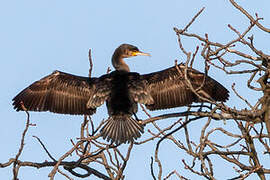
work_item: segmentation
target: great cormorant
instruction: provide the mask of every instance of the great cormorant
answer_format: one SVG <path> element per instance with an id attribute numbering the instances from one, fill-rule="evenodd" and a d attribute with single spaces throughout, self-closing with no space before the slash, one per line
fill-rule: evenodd
<path id="1" fill-rule="evenodd" d="M 121 44 L 115 51 L 112 57 L 112 63 L 115 71 L 97 78 L 91 78 L 78 76 L 58 71 L 56 71 L 40 80 L 35 82 L 26 88 L 13 98 L 14 109 L 18 111 L 22 110 L 21 103 L 22 101 L 27 110 L 32 111 L 48 111 L 61 114 L 84 115 L 91 115 L 96 112 L 96 108 L 102 105 L 106 101 L 109 117 L 105 124 L 101 130 L 101 135 L 108 141 L 114 142 L 117 144 L 129 142 L 140 137 L 143 132 L 143 127 L 137 119 L 132 117 L 138 110 L 137 103 L 145 104 L 148 109 L 155 110 L 171 108 L 188 105 L 194 102 L 203 102 L 189 89 L 184 76 L 184 70 L 185 66 L 179 63 L 178 67 L 182 73 L 179 73 L 175 66 L 169 68 L 161 71 L 148 74 L 141 75 L 135 72 L 131 72 L 128 66 L 122 59 L 139 55 L 144 55 L 148 56 L 149 54 L 141 52 L 137 47 L 127 44 Z M 228 90 L 215 80 L 192 68 L 187 68 L 187 74 L 194 89 L 202 86 L 198 93 L 204 97 L 216 101 L 226 101 L 229 96 Z"/>

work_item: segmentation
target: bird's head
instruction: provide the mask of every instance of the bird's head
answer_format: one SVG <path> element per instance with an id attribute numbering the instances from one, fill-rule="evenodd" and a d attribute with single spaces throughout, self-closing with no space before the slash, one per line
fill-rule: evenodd
<path id="1" fill-rule="evenodd" d="M 119 46 L 115 51 L 115 53 L 116 53 L 122 58 L 127 58 L 136 56 L 140 55 L 141 56 L 150 56 L 150 54 L 148 53 L 146 53 L 139 51 L 139 49 L 135 46 L 128 44 L 123 44 Z"/>
<path id="2" fill-rule="evenodd" d="M 130 70 L 128 66 L 123 60 L 123 58 L 127 58 L 137 56 L 139 55 L 144 56 L 150 56 L 150 54 L 139 51 L 139 49 L 135 46 L 128 44 L 123 44 L 116 48 L 116 49 L 112 57 L 112 63 L 114 67 L 116 70 L 120 70 L 130 72 Z"/>

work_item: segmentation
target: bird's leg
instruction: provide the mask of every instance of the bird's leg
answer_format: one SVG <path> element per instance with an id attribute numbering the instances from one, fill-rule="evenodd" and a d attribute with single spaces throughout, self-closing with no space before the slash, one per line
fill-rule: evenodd
<path id="1" fill-rule="evenodd" d="M 137 116 L 136 113 L 133 113 L 134 116 L 137 121 L 141 121 L 140 120 Z"/>
<path id="2" fill-rule="evenodd" d="M 133 114 L 135 118 L 138 122 L 140 125 L 144 126 L 146 125 L 142 125 L 142 120 L 141 120 L 137 117 L 136 113 L 133 112 Z"/>

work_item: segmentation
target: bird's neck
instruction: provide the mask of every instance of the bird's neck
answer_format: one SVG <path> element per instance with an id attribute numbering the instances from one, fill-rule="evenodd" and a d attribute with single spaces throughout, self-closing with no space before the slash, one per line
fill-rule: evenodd
<path id="1" fill-rule="evenodd" d="M 130 72 L 129 66 L 126 64 L 123 58 L 118 52 L 114 52 L 114 53 L 112 57 L 112 62 L 113 66 L 115 69 L 116 70 L 120 70 Z"/>

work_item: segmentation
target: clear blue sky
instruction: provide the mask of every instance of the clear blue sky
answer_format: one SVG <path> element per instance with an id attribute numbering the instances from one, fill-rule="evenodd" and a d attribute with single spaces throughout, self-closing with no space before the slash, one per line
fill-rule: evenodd
<path id="1" fill-rule="evenodd" d="M 79 1 L 63 0 L 54 1 L 50 0 L 45 1 L 27 0 L 21 1 L 17 0 L 1 1 L 0 10 L 0 61 L 1 67 L 0 76 L 1 80 L 0 97 L 0 104 L 1 124 L 0 128 L 1 148 L 0 162 L 5 162 L 17 153 L 22 132 L 24 128 L 26 116 L 23 112 L 16 113 L 12 108 L 11 100 L 17 93 L 35 81 L 55 70 L 59 70 L 87 77 L 89 68 L 88 57 L 88 49 L 91 48 L 94 62 L 93 76 L 98 76 L 106 72 L 107 67 L 112 65 L 110 59 L 115 48 L 123 43 L 129 43 L 138 46 L 140 50 L 151 53 L 152 57 L 138 57 L 128 60 L 131 70 L 142 73 L 146 73 L 166 68 L 173 65 L 175 58 L 180 61 L 185 60 L 178 47 L 177 38 L 172 27 L 184 27 L 190 20 L 202 7 L 206 7 L 205 11 L 190 28 L 189 32 L 202 34 L 209 33 L 209 38 L 217 41 L 226 42 L 236 36 L 227 28 L 227 24 L 231 24 L 240 30 L 244 30 L 249 22 L 239 11 L 233 8 L 229 1 L 218 1 L 194 0 L 186 1 L 176 0 L 166 1 L 148 0 L 128 1 L 124 0 L 118 1 L 97 1 L 83 0 Z M 32 135 L 40 137 L 52 154 L 58 158 L 71 147 L 69 139 L 79 137 L 79 128 L 83 117 L 58 115 L 50 113 L 31 113 L 31 122 L 38 126 L 31 127 L 25 141 L 26 145 L 20 160 L 37 161 L 41 162 L 49 159 Z M 132 153 L 131 158 L 126 170 L 127 179 L 150 179 L 150 158 L 153 154 L 155 142 L 136 147 Z M 161 158 L 164 163 L 164 175 L 175 169 L 185 176 L 193 179 L 183 167 L 181 160 L 188 157 L 184 152 L 179 153 L 172 144 L 161 147 L 161 153 L 167 151 Z M 240 83 L 236 87 L 240 92 L 255 101 L 259 96 L 246 89 L 242 77 L 224 78 L 224 73 L 212 68 L 208 74 L 230 89 L 232 82 Z M 263 24 L 270 26 L 269 0 L 248 0 L 240 3 L 253 15 L 257 11 L 260 17 L 264 17 Z M 36 168 L 20 168 L 19 179 L 46 179 L 51 168 L 37 170 Z M 260 33 L 253 31 L 255 35 L 255 41 L 259 48 L 269 52 L 269 35 L 265 33 Z M 100 120 L 107 117 L 106 109 L 102 106 L 92 118 L 99 124 Z M 12 179 L 12 168 L 0 169 L 0 179 Z M 242 103 L 231 93 L 231 98 L 227 104 L 242 108 Z M 198 44 L 188 38 L 184 42 L 189 51 L 193 51 Z M 220 180 L 224 176 L 228 178 L 235 176 L 221 169 L 216 171 Z M 203 71 L 203 60 L 199 57 L 196 61 L 196 68 Z M 194 124 L 195 130 L 191 131 L 193 137 L 200 136 Z M 145 129 L 154 129 L 150 124 Z M 55 179 L 65 179 L 58 175 Z M 186 108 L 178 108 L 177 111 L 182 111 Z M 160 111 L 152 114 L 161 114 L 164 112 Z M 147 132 L 141 138 L 148 137 Z"/>

